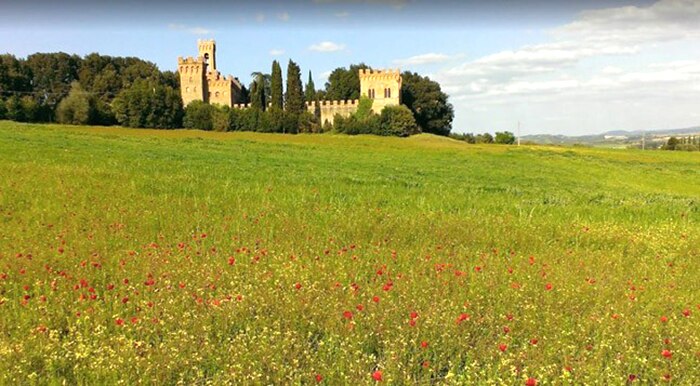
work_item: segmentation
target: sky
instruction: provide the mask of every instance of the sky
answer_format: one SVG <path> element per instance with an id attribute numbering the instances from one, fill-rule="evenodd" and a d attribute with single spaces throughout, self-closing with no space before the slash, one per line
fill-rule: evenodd
<path id="1" fill-rule="evenodd" d="M 522 134 L 592 134 L 612 130 L 649 130 L 700 126 L 700 0 L 589 0 L 585 1 L 461 0 L 286 0 L 232 1 L 194 0 L 101 2 L 94 0 L 60 1 L 0 0 L 0 51 L 23 57 L 36 52 L 98 53 L 116 56 L 135 56 L 153 62 L 162 70 L 176 70 L 178 56 L 197 56 L 197 39 L 215 39 L 217 43 L 217 67 L 222 73 L 234 75 L 247 85 L 254 71 L 269 72 L 272 60 L 279 60 L 284 67 L 290 58 L 300 65 L 304 74 L 310 70 L 319 88 L 333 69 L 363 62 L 375 68 L 396 68 L 417 72 L 439 82 L 455 109 L 453 132 L 517 131 L 519 121 Z"/>

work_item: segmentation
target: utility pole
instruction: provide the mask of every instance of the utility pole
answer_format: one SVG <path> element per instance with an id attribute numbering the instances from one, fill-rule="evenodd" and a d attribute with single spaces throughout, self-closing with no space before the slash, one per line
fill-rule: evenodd
<path id="1" fill-rule="evenodd" d="M 643 132 L 642 143 L 642 150 L 645 150 L 645 134 L 647 133 Z"/>
<path id="2" fill-rule="evenodd" d="M 518 121 L 517 139 L 517 146 L 520 146 L 521 142 L 520 123 L 520 121 Z"/>

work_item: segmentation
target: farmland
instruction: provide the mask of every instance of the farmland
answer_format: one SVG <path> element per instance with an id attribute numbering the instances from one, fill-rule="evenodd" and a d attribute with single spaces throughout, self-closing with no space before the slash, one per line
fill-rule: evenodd
<path id="1" fill-rule="evenodd" d="M 529 146 L 471 145 L 431 135 L 398 138 L 147 130 L 29 124 L 0 123 L 0 384 L 232 383 L 239 384 L 538 384 L 699 384 L 700 374 L 700 155 L 694 153 Z"/>

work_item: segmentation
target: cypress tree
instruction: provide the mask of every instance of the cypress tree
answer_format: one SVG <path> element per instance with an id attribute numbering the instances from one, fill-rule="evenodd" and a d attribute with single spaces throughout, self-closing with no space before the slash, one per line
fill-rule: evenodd
<path id="1" fill-rule="evenodd" d="M 283 106 L 283 88 L 281 67 L 278 61 L 274 60 L 272 64 L 271 77 L 271 107 L 282 110 Z"/>
<path id="2" fill-rule="evenodd" d="M 286 107 L 286 109 L 289 113 L 298 114 L 304 112 L 305 108 L 304 97 L 302 85 L 300 67 L 290 59 L 288 66 L 287 73 Z"/>
<path id="3" fill-rule="evenodd" d="M 315 85 L 313 81 L 311 71 L 309 71 L 308 77 L 308 81 L 305 88 L 305 97 L 306 101 L 314 101 L 316 98 L 316 94 Z"/>

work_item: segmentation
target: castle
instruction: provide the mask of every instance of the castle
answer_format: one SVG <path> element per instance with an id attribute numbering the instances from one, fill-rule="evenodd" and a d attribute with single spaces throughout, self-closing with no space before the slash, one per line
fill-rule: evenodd
<path id="1" fill-rule="evenodd" d="M 243 109 L 250 107 L 250 105 L 241 103 L 242 95 L 242 86 L 238 80 L 232 76 L 224 77 L 216 68 L 216 44 L 214 40 L 198 40 L 198 48 L 199 52 L 197 58 L 187 57 L 178 57 L 178 72 L 180 76 L 181 94 L 184 106 L 195 100 L 213 104 L 218 104 Z M 361 69 L 359 73 L 361 95 L 373 100 L 372 111 L 379 114 L 385 106 L 397 105 L 401 104 L 400 93 L 402 82 L 400 70 L 381 70 Z M 358 108 L 359 100 L 329 101 L 320 101 L 320 122 L 333 124 L 335 115 L 346 117 L 354 113 Z M 306 101 L 306 110 L 314 114 L 317 110 L 314 101 Z"/>

